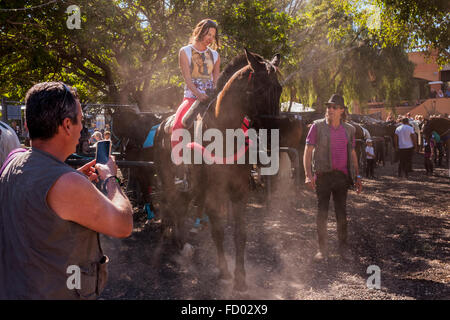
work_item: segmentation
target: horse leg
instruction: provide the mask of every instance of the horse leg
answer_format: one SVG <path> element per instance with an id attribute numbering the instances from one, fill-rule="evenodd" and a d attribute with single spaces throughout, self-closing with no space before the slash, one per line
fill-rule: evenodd
<path id="1" fill-rule="evenodd" d="M 246 291 L 247 289 L 245 268 L 244 261 L 245 256 L 246 236 L 245 211 L 245 206 L 242 200 L 241 201 L 233 202 L 234 231 L 234 237 L 236 256 L 235 258 L 236 260 L 234 284 L 234 289 L 238 291 Z"/>
<path id="2" fill-rule="evenodd" d="M 175 244 L 178 249 L 183 249 L 184 245 L 187 241 L 186 240 L 186 230 L 185 226 L 187 211 L 190 199 L 186 194 L 179 194 L 177 204 L 175 220 L 174 239 Z"/>
<path id="3" fill-rule="evenodd" d="M 209 218 L 211 225 L 211 235 L 216 246 L 218 259 L 219 277 L 221 279 L 231 279 L 231 275 L 229 271 L 226 259 L 224 253 L 224 248 L 223 244 L 224 240 L 224 230 L 223 223 L 220 218 L 219 213 L 217 208 L 211 206 L 207 206 L 207 210 Z"/>

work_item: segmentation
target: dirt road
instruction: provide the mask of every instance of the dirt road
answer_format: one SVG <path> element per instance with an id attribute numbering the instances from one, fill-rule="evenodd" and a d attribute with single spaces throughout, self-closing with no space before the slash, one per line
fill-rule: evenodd
<path id="1" fill-rule="evenodd" d="M 350 190 L 348 199 L 349 239 L 352 254 L 350 261 L 344 261 L 336 254 L 337 234 L 334 214 L 331 204 L 328 228 L 331 255 L 327 263 L 318 264 L 311 261 L 317 249 L 315 218 L 316 206 L 314 193 L 304 190 L 294 194 L 290 184 L 283 180 L 278 186 L 272 210 L 266 211 L 262 192 L 254 192 L 247 208 L 248 231 L 246 261 L 248 292 L 240 293 L 232 291 L 232 281 L 225 282 L 217 279 L 216 254 L 208 227 L 196 234 L 190 234 L 189 242 L 195 247 L 192 258 L 180 256 L 166 242 L 162 241 L 158 223 L 145 224 L 145 217 L 141 214 L 135 216 L 135 230 L 129 238 L 121 240 L 103 237 L 104 250 L 110 257 L 110 276 L 108 284 L 102 295 L 102 299 L 450 299 L 450 182 L 447 169 L 437 168 L 434 176 L 426 176 L 420 156 L 415 154 L 414 163 L 415 170 L 408 180 L 396 178 L 396 166 L 390 165 L 375 170 L 377 180 L 363 180 L 364 191 L 360 196 Z M 230 271 L 234 269 L 234 247 L 232 239 L 232 224 L 226 227 L 226 239 L 225 244 Z M 366 284 L 370 275 L 366 269 L 372 265 L 380 269 L 380 289 L 369 289 Z M 194 225 L 192 218 L 188 225 Z"/>

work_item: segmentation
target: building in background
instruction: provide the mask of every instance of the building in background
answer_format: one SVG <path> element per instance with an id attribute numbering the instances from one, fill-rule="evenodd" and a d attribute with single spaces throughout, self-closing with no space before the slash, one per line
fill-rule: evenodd
<path id="1" fill-rule="evenodd" d="M 409 60 L 415 64 L 414 75 L 413 73 L 415 86 L 411 89 L 413 92 L 414 101 L 404 101 L 399 105 L 395 107 L 395 112 L 402 115 L 409 112 L 413 116 L 417 114 L 423 115 L 427 117 L 433 114 L 450 114 L 450 98 L 444 94 L 450 86 L 450 65 L 445 66 L 439 71 L 439 66 L 436 62 L 436 54 L 432 54 L 428 57 L 424 52 L 408 52 Z M 378 118 L 385 120 L 390 111 L 386 110 L 383 102 L 374 101 L 368 102 L 368 106 L 364 113 L 371 115 L 374 114 Z M 360 107 L 356 102 L 352 102 L 352 109 L 354 114 L 363 113 Z M 439 97 L 439 89 L 445 97 Z"/>

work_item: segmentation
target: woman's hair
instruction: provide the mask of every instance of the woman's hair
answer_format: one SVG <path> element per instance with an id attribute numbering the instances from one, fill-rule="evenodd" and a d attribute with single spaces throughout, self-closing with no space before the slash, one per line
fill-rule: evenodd
<path id="1" fill-rule="evenodd" d="M 217 23 L 210 19 L 205 19 L 201 21 L 195 27 L 190 39 L 190 43 L 192 43 L 197 40 L 197 41 L 201 41 L 204 37 L 209 31 L 210 28 L 214 28 L 216 31 L 215 40 L 211 45 L 212 48 L 216 50 L 219 45 L 219 39 L 218 28 Z"/>
<path id="2" fill-rule="evenodd" d="M 100 140 L 103 138 L 101 132 L 97 131 L 95 131 L 92 135 L 91 137 L 94 138 L 96 138 Z"/>

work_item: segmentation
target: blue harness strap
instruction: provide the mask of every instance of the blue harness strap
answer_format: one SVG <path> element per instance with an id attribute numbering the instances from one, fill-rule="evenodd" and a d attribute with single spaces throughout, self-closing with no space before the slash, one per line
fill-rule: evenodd
<path id="1" fill-rule="evenodd" d="M 153 126 L 150 130 L 145 141 L 143 145 L 143 148 L 146 148 L 153 147 L 154 143 L 154 138 L 157 130 L 160 125 L 160 124 Z"/>

